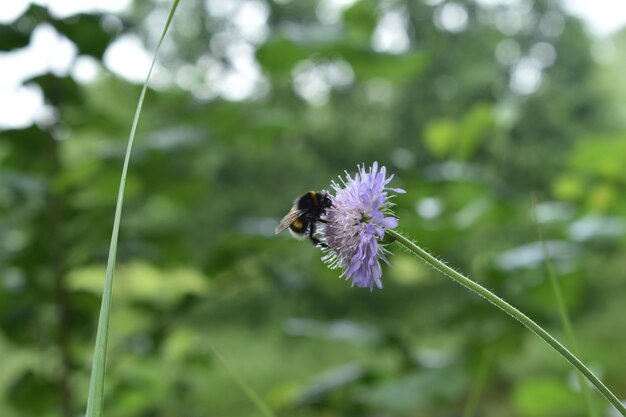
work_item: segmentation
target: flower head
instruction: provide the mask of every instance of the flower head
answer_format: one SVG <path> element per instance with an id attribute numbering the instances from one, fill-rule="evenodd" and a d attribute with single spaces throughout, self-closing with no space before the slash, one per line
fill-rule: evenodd
<path id="1" fill-rule="evenodd" d="M 373 288 L 374 284 L 379 288 L 383 289 L 380 259 L 389 264 L 386 258 L 387 252 L 381 242 L 385 234 L 385 229 L 397 227 L 398 221 L 389 210 L 392 206 L 388 192 L 405 193 L 403 189 L 389 188 L 385 186 L 393 179 L 393 175 L 386 177 L 386 167 L 379 167 L 376 161 L 368 171 L 364 165 L 358 166 L 358 172 L 353 178 L 346 172 L 345 179 L 340 177 L 341 185 L 333 181 L 332 186 L 335 192 L 332 207 L 327 210 L 324 226 L 324 241 L 327 246 L 323 260 L 333 268 L 339 267 L 344 269 L 342 276 L 352 280 L 352 286 Z"/>

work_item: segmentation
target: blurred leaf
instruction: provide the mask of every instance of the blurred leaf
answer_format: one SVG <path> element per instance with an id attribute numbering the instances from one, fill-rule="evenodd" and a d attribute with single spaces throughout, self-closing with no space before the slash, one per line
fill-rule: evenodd
<path id="1" fill-rule="evenodd" d="M 510 271 L 522 268 L 535 268 L 541 265 L 544 261 L 544 255 L 541 242 L 533 241 L 504 251 L 497 256 L 495 262 L 498 267 L 506 271 Z M 575 260 L 580 252 L 579 246 L 566 240 L 551 240 L 545 242 L 551 259 L 555 263 L 562 261 Z"/>
<path id="2" fill-rule="evenodd" d="M 590 208 L 595 211 L 603 211 L 607 209 L 612 202 L 616 201 L 618 194 L 614 187 L 608 184 L 599 184 L 590 191 L 589 200 Z"/>
<path id="3" fill-rule="evenodd" d="M 494 131 L 495 125 L 495 120 L 491 106 L 485 103 L 480 103 L 473 106 L 459 123 L 451 119 L 441 119 L 431 121 L 426 127 L 424 134 L 424 139 L 426 147 L 436 156 L 440 158 L 452 155 L 462 160 L 471 158 L 479 146 L 488 139 Z"/>
<path id="4" fill-rule="evenodd" d="M 457 154 L 460 158 L 464 159 L 471 158 L 479 146 L 493 135 L 495 126 L 495 121 L 492 109 L 490 105 L 486 103 L 478 103 L 473 106 L 464 117 L 459 130 L 460 139 Z"/>
<path id="5" fill-rule="evenodd" d="M 578 142 L 572 151 L 569 158 L 569 166 L 578 172 L 592 174 L 609 179 L 623 179 L 626 175 L 626 138 L 620 135 L 619 136 L 599 137 L 592 137 L 584 139 Z"/>
<path id="6" fill-rule="evenodd" d="M 449 155 L 457 142 L 458 126 L 453 120 L 445 119 L 432 121 L 428 124 L 424 133 L 424 139 L 426 147 L 437 157 L 442 158 Z"/>
<path id="7" fill-rule="evenodd" d="M 372 388 L 362 390 L 359 394 L 359 399 L 370 406 L 376 409 L 394 412 L 407 412 L 430 406 L 453 401 L 461 396 L 467 388 L 468 376 L 456 369 L 438 369 L 434 370 L 422 370 L 405 376 L 401 376 Z"/>
<path id="8" fill-rule="evenodd" d="M 28 9 L 17 21 L 10 26 L 0 26 L 0 50 L 8 50 L 27 46 L 29 37 L 23 33 L 31 32 L 38 25 L 42 23 L 49 23 L 58 31 L 69 39 L 77 46 L 79 54 L 92 56 L 98 59 L 102 59 L 104 52 L 116 34 L 104 29 L 102 22 L 104 15 L 96 14 L 76 14 L 64 19 L 57 19 L 50 15 L 46 7 L 32 4 Z"/>
<path id="9" fill-rule="evenodd" d="M 7 397 L 12 405 L 24 413 L 31 415 L 47 415 L 48 411 L 54 408 L 57 404 L 57 388 L 53 381 L 36 374 L 29 370 L 24 373 L 16 380 L 12 384 L 9 388 Z"/>
<path id="10" fill-rule="evenodd" d="M 327 56 L 332 57 L 336 55 L 346 60 L 352 67 L 355 73 L 356 78 L 362 80 L 366 80 L 374 78 L 384 78 L 395 82 L 402 83 L 418 77 L 425 68 L 427 63 L 427 59 L 426 55 L 416 52 L 409 52 L 402 54 L 398 54 L 378 53 L 368 48 L 366 49 L 347 44 L 338 43 L 333 45 L 329 45 L 322 49 L 323 53 L 325 52 Z"/>
<path id="11" fill-rule="evenodd" d="M 365 44 L 369 43 L 377 23 L 378 17 L 376 7 L 376 2 L 369 0 L 359 0 L 343 11 L 343 21 L 348 38 L 357 42 L 361 42 Z"/>
<path id="12" fill-rule="evenodd" d="M 414 285 L 427 280 L 430 276 L 431 271 L 426 266 L 419 262 L 418 262 L 412 257 L 400 253 L 394 257 L 393 268 L 388 272 L 391 278 L 404 285 Z"/>
<path id="13" fill-rule="evenodd" d="M 302 392 L 294 402 L 298 405 L 320 402 L 322 398 L 326 397 L 363 379 L 367 376 L 367 369 L 359 364 L 349 363 L 326 371 L 321 375 L 317 376 L 313 382 Z"/>
<path id="14" fill-rule="evenodd" d="M 340 320 L 329 322 L 324 322 L 308 319 L 291 317 L 285 324 L 285 332 L 292 336 L 308 337 L 326 340 L 342 340 L 348 342 L 376 345 L 382 342 L 382 336 L 377 329 L 349 320 Z"/>
<path id="15" fill-rule="evenodd" d="M 256 54 L 256 58 L 261 66 L 271 74 L 281 76 L 288 75 L 297 62 L 306 59 L 309 55 L 308 49 L 284 37 L 274 37 L 257 49 Z"/>
<path id="16" fill-rule="evenodd" d="M 614 240 L 619 238 L 626 233 L 626 222 L 623 217 L 590 215 L 574 220 L 569 226 L 568 231 L 571 239 L 578 241 L 601 240 Z"/>
<path id="17" fill-rule="evenodd" d="M 402 54 L 379 53 L 366 46 L 338 40 L 314 42 L 297 42 L 284 37 L 274 38 L 257 50 L 257 60 L 270 73 L 283 76 L 290 72 L 298 62 L 308 59 L 315 61 L 330 60 L 341 58 L 350 64 L 357 79 L 365 80 L 373 78 L 384 78 L 398 82 L 404 82 L 419 75 L 426 65 L 426 55 L 416 52 L 409 52 Z"/>
<path id="18" fill-rule="evenodd" d="M 28 45 L 29 41 L 29 36 L 22 32 L 17 30 L 10 26 L 6 26 L 0 25 L 0 51 L 10 51 L 14 49 L 22 48 Z"/>
<path id="19" fill-rule="evenodd" d="M 35 4 L 31 4 L 28 8 L 25 13 L 16 20 L 13 25 L 17 27 L 26 32 L 32 32 L 40 23 L 47 22 L 51 20 L 50 14 L 48 12 L 47 8 L 40 5 Z"/>
<path id="20" fill-rule="evenodd" d="M 579 394 L 574 392 L 567 388 L 565 381 L 548 377 L 542 378 L 534 378 L 519 382 L 515 386 L 513 397 L 515 407 L 518 414 L 528 417 L 572 417 L 584 415 L 584 405 Z"/>
<path id="21" fill-rule="evenodd" d="M 0 309 L 0 330 L 9 337 L 16 344 L 27 344 L 32 343 L 32 333 L 36 329 L 38 317 L 37 299 L 25 300 L 23 299 L 18 302 L 14 294 L 0 292 L 0 299 L 2 306 Z"/>
<path id="22" fill-rule="evenodd" d="M 172 307 L 178 303 L 186 296 L 200 296 L 208 292 L 208 281 L 199 272 L 186 268 L 179 268 L 172 270 L 164 271 L 144 262 L 136 262 L 118 266 L 119 282 L 112 295 L 118 300 L 123 300 L 127 302 L 145 302 L 161 308 Z M 68 278 L 68 286 L 74 290 L 86 291 L 97 295 L 101 290 L 101 276 L 104 271 L 103 267 L 89 267 L 73 271 Z"/>
<path id="23" fill-rule="evenodd" d="M 64 77 L 59 77 L 52 74 L 45 74 L 27 80 L 26 83 L 33 83 L 39 86 L 42 90 L 48 102 L 55 106 L 71 104 L 76 105 L 82 103 L 82 93 L 80 88 L 74 79 L 68 76 Z"/>
<path id="24" fill-rule="evenodd" d="M 585 190 L 584 182 L 580 175 L 571 173 L 572 174 L 563 174 L 554 178 L 552 188 L 554 193 L 557 198 L 565 200 L 574 200 L 580 198 L 584 194 Z"/>
<path id="25" fill-rule="evenodd" d="M 77 47 L 80 55 L 89 55 L 99 59 L 103 57 L 104 53 L 116 34 L 110 32 L 104 29 L 102 22 L 103 15 L 97 15 L 79 14 L 63 20 L 55 20 L 52 22 L 54 27 L 70 39 Z"/>

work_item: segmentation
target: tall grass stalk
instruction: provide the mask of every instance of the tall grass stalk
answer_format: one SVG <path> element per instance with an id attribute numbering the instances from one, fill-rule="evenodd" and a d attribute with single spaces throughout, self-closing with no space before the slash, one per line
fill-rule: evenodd
<path id="1" fill-rule="evenodd" d="M 490 351 L 484 351 L 480 360 L 478 368 L 472 384 L 470 390 L 463 412 L 462 417 L 474 417 L 478 408 L 480 398 L 489 374 L 489 369 L 492 361 Z"/>
<path id="2" fill-rule="evenodd" d="M 623 417 L 626 417 L 626 407 L 620 401 L 595 375 L 592 371 L 588 368 L 572 353 L 540 326 L 520 311 L 484 287 L 451 268 L 409 239 L 393 229 L 387 229 L 385 232 L 395 239 L 407 249 L 435 269 L 470 290 L 487 300 L 504 312 L 520 322 L 527 328 L 543 340 L 556 351 L 581 373 L 610 402 Z"/>
<path id="3" fill-rule="evenodd" d="M 160 38 L 155 51 L 152 62 L 142 88 L 136 109 L 128 141 L 121 177 L 117 200 L 109 252 L 103 293 L 98 323 L 91 375 L 87 403 L 86 417 L 99 417 L 103 415 L 104 387 L 107 346 L 113 282 L 120 225 L 126 180 L 132 148 L 149 80 L 151 75 L 161 46 L 175 13 L 179 0 L 174 0 L 171 7 Z"/>
<path id="4" fill-rule="evenodd" d="M 237 384 L 242 391 L 255 406 L 264 417 L 277 417 L 273 412 L 253 389 L 250 385 L 249 385 L 230 367 L 221 354 L 210 342 L 208 345 L 214 355 L 219 361 L 223 367 Z"/>
<path id="5" fill-rule="evenodd" d="M 552 264 L 548 247 L 543 236 L 542 230 L 537 218 L 535 207 L 536 207 L 536 199 L 533 194 L 532 199 L 533 214 L 537 229 L 538 236 L 540 241 L 545 264 L 553 292 L 554 292 L 560 319 L 573 354 L 580 356 L 580 353 L 573 328 L 561 290 L 558 278 Z M 589 416 L 594 417 L 598 416 L 587 382 L 578 371 L 576 374 L 586 408 Z"/>

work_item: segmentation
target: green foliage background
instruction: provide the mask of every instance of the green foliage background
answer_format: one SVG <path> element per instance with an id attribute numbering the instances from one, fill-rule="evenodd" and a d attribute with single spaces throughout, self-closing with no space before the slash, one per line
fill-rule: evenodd
<path id="1" fill-rule="evenodd" d="M 479 392 L 477 416 L 586 416 L 572 371 L 565 362 L 515 322 L 398 249 L 384 272 L 384 291 L 355 290 L 322 265 L 318 249 L 272 233 L 276 223 L 302 191 L 325 188 L 342 172 L 376 160 L 397 174 L 393 184 L 409 192 L 396 200 L 401 229 L 445 260 L 513 303 L 563 340 L 555 299 L 547 278 L 530 197 L 537 195 L 536 211 L 571 314 L 582 357 L 620 398 L 626 398 L 626 277 L 626 198 L 624 194 L 626 155 L 623 68 L 626 33 L 613 36 L 614 60 L 595 62 L 591 52 L 597 48 L 578 20 L 566 14 L 558 2 L 541 0 L 488 7 L 469 1 L 357 1 L 333 15 L 324 14 L 324 1 L 229 1 L 224 14 L 211 2 L 182 0 L 160 62 L 162 79 L 148 94 L 129 171 L 111 319 L 105 414 L 112 416 L 246 416 L 259 414 L 210 351 L 213 344 L 279 416 L 458 416 L 466 409 L 470 392 Z M 27 82 L 39 87 L 58 117 L 25 128 L 0 132 L 0 416 L 74 416 L 84 411 L 92 349 L 122 159 L 139 87 L 104 71 L 94 82 L 83 84 L 68 76 L 44 74 Z M 0 49 L 6 53 L 24 47 L 36 26 L 48 23 L 74 43 L 80 52 L 101 62 L 107 46 L 122 34 L 137 33 L 152 50 L 169 6 L 162 2 L 138 2 L 123 16 L 88 14 L 58 18 L 36 5 L 14 22 L 0 27 Z M 205 75 L 236 70 L 242 42 L 264 75 L 253 95 L 243 100 L 227 100 L 215 94 L 224 79 Z M 372 47 L 372 35 L 388 13 L 400 15 L 408 43 L 406 49 L 388 53 Z M 268 12 L 265 35 L 251 40 L 232 21 L 237 10 L 252 3 Z M 542 76 L 536 92 L 517 87 L 520 67 L 530 62 Z M 456 27 L 443 17 L 450 4 L 466 12 L 466 24 Z M 297 93 L 297 84 L 319 85 L 310 102 Z M 607 404 L 596 395 L 595 406 L 605 415 Z"/>

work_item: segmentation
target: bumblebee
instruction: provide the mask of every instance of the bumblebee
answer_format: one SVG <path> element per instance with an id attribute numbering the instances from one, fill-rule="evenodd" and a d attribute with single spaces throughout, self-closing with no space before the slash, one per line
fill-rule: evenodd
<path id="1" fill-rule="evenodd" d="M 296 199 L 292 208 L 282 219 L 276 228 L 274 233 L 278 234 L 288 228 L 293 236 L 300 239 L 307 237 L 316 245 L 327 246 L 315 236 L 316 228 L 317 223 L 326 223 L 322 216 L 326 214 L 326 210 L 332 206 L 332 200 L 330 194 L 326 192 L 320 192 L 310 191 Z"/>

